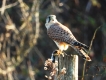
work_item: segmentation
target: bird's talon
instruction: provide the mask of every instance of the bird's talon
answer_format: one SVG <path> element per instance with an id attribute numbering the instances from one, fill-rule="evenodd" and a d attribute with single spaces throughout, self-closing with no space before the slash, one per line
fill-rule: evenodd
<path id="1" fill-rule="evenodd" d="M 64 58 L 64 55 L 68 55 L 60 50 L 55 50 L 53 53 L 54 56 L 56 56 L 60 57 L 61 54 Z"/>

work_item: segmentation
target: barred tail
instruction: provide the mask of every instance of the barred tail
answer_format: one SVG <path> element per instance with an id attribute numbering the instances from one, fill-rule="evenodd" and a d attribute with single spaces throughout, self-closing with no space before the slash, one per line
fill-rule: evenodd
<path id="1" fill-rule="evenodd" d="M 89 54 L 87 54 L 82 50 L 79 51 L 82 53 L 81 57 L 87 61 L 91 61 L 91 58 L 87 55 Z"/>
<path id="2" fill-rule="evenodd" d="M 91 61 L 91 59 L 88 55 L 88 54 L 85 53 L 83 49 L 80 49 L 76 47 L 73 47 L 76 52 L 78 52 L 78 53 L 81 57 L 87 61 Z"/>
<path id="3" fill-rule="evenodd" d="M 86 49 L 90 49 L 88 48 L 90 47 L 80 42 L 76 41 L 77 42 L 73 42 L 75 43 L 72 45 L 82 47 Z"/>

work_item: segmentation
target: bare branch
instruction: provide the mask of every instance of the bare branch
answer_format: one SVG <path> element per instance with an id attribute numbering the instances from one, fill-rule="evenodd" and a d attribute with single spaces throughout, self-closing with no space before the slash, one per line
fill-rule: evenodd
<path id="1" fill-rule="evenodd" d="M 2 15 L 3 15 L 5 10 L 12 7 L 16 6 L 18 3 L 18 2 L 13 3 L 8 5 L 4 5 L 4 3 L 0 9 Z M 5 1 L 7 0 L 3 0 L 3 4 L 4 2 Z"/>
<path id="2" fill-rule="evenodd" d="M 97 31 L 101 26 L 99 26 L 95 31 L 90 44 L 89 50 L 87 54 L 89 54 L 92 46 L 92 44 L 95 38 Z M 86 65 L 87 61 L 85 61 L 83 66 L 82 79 L 80 80 L 84 80 L 85 70 Z"/>
<path id="3" fill-rule="evenodd" d="M 39 57 L 41 58 L 43 63 L 44 63 L 45 59 L 44 57 L 38 49 L 37 47 L 34 47 L 34 50 Z"/>
<path id="4" fill-rule="evenodd" d="M 1 11 L 1 15 L 3 15 L 5 11 L 5 8 L 6 0 L 3 0 L 2 5 Z"/>

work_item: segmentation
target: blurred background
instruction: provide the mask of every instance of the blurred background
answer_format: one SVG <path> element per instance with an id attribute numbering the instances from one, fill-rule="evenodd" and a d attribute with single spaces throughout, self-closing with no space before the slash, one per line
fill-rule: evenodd
<path id="1" fill-rule="evenodd" d="M 57 17 L 58 21 L 65 25 L 66 26 L 71 29 L 71 30 L 75 36 L 79 41 L 88 45 L 89 46 L 93 35 L 96 28 L 101 27 L 97 32 L 89 55 L 92 59 L 92 62 L 87 62 L 85 73 L 85 80 L 106 80 L 106 0 L 0 0 L 0 80 L 47 80 L 44 75 L 49 73 L 48 72 L 44 70 L 44 61 L 51 57 L 51 53 L 58 48 L 56 47 L 55 43 L 47 36 L 45 25 L 45 20 L 47 16 L 51 14 L 55 14 Z M 82 73 L 84 60 L 83 59 L 79 57 L 79 80 L 81 80 Z M 66 52 L 66 53 L 70 54 L 76 52 L 71 48 L 69 48 Z"/>

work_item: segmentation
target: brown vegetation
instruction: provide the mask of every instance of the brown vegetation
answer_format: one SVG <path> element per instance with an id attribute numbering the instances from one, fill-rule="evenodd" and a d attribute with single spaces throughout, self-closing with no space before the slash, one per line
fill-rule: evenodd
<path id="1" fill-rule="evenodd" d="M 85 80 L 105 80 L 106 78 L 106 39 L 106 7 L 105 9 L 106 1 L 104 0 L 1 0 L 0 3 L 0 80 L 46 80 L 45 76 L 44 75 L 48 73 L 44 71 L 44 63 L 45 59 L 50 58 L 52 52 L 56 49 L 57 49 L 55 43 L 48 37 L 46 33 L 45 22 L 46 17 L 50 14 L 55 14 L 60 22 L 69 27 L 77 39 L 82 42 L 88 45 L 89 45 L 92 38 L 94 32 L 96 28 L 102 25 L 102 27 L 98 30 L 94 40 L 94 43 L 92 44 L 92 48 L 89 55 L 91 56 L 92 60 L 92 62 L 88 63 L 87 64 L 85 68 Z M 81 79 L 82 75 L 82 71 L 83 67 L 82 67 L 84 60 L 79 57 L 79 80 Z M 76 53 L 71 48 L 65 53 Z"/>

